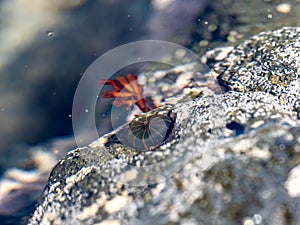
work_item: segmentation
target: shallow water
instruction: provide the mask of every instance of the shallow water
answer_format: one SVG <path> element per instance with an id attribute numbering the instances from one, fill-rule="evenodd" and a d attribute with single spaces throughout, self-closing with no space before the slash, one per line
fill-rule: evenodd
<path id="1" fill-rule="evenodd" d="M 2 175 L 9 167 L 18 167 L 29 170 L 36 167 L 32 162 L 30 152 L 34 152 L 32 146 L 43 145 L 45 151 L 59 150 L 56 154 L 58 158 L 62 157 L 67 151 L 75 147 L 72 135 L 72 105 L 74 93 L 81 76 L 92 62 L 99 56 L 111 49 L 127 42 L 155 38 L 178 43 L 187 46 L 195 52 L 201 54 L 210 49 L 217 46 L 235 45 L 250 36 L 264 30 L 278 28 L 284 26 L 299 26 L 299 19 L 300 2 L 296 0 L 290 1 L 274 1 L 270 0 L 238 1 L 194 1 L 190 0 L 188 4 L 181 0 L 167 1 L 157 1 L 144 0 L 124 1 L 116 0 L 91 2 L 83 0 L 74 1 L 68 0 L 63 1 L 55 0 L 50 3 L 40 0 L 30 4 L 24 0 L 1 0 L 0 5 L 0 136 L 0 170 Z M 111 130 L 110 106 L 112 101 L 105 101 L 101 107 L 97 107 L 99 117 L 97 123 L 100 136 Z M 18 223 L 19 216 L 24 216 L 29 211 L 8 220 L 6 224 Z M 8 218 L 15 213 L 13 208 L 4 218 Z M 29 212 L 33 205 L 31 200 Z M 24 199 L 19 198 L 23 203 Z"/>

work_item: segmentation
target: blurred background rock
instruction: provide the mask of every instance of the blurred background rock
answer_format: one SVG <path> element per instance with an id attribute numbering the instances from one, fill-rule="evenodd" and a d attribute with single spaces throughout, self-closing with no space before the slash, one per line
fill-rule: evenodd
<path id="1" fill-rule="evenodd" d="M 77 83 L 85 70 L 98 56 L 114 47 L 129 41 L 137 40 L 143 29 L 143 24 L 149 9 L 149 0 L 137 0 L 131 1 L 111 0 L 107 1 L 61 0 L 48 1 L 40 0 L 33 1 L 19 0 L 1 0 L 0 5 L 0 120 L 0 164 L 3 169 L 17 164 L 26 154 L 26 146 L 43 142 L 52 137 L 60 137 L 72 134 L 71 115 L 73 97 Z"/>

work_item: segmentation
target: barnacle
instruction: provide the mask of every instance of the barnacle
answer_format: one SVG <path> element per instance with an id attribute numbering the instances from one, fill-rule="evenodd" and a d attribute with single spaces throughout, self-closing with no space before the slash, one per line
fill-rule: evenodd
<path id="1" fill-rule="evenodd" d="M 116 98 L 113 104 L 117 106 L 126 105 L 128 110 L 135 104 L 144 112 L 139 115 L 136 115 L 134 119 L 120 128 L 116 133 L 117 140 L 126 146 L 140 151 L 151 150 L 165 142 L 169 137 L 173 128 L 174 120 L 174 115 L 171 115 L 171 106 L 166 105 L 162 107 L 158 108 L 153 104 L 150 108 L 148 102 L 143 96 L 142 86 L 137 83 L 137 76 L 129 74 L 125 77 L 117 76 L 116 80 L 98 81 L 102 84 L 113 86 L 113 90 L 103 93 L 102 96 L 106 98 Z"/>
<path id="2" fill-rule="evenodd" d="M 151 150 L 159 146 L 167 141 L 172 131 L 174 124 L 175 116 L 171 112 L 170 108 L 161 109 L 159 108 L 156 110 L 154 110 L 147 113 L 143 113 L 135 117 L 130 123 L 125 125 L 120 131 L 117 135 L 119 140 L 126 146 L 133 148 L 140 151 Z"/>
<path id="3" fill-rule="evenodd" d="M 130 74 L 129 73 L 126 77 L 122 76 L 118 76 L 117 75 L 116 80 L 100 80 L 99 83 L 102 84 L 107 85 L 111 85 L 113 88 L 113 90 L 104 93 L 101 95 L 105 98 L 116 98 L 114 102 L 113 103 L 114 105 L 118 106 L 127 105 L 126 109 L 128 110 L 135 104 L 144 112 L 148 112 L 152 109 L 156 108 L 157 107 L 153 104 L 149 106 L 149 101 L 144 98 L 143 95 L 143 86 L 137 83 L 137 76 Z"/>

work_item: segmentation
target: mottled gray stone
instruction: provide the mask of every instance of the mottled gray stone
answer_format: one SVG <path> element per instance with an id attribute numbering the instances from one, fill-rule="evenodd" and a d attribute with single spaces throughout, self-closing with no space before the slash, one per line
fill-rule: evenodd
<path id="1" fill-rule="evenodd" d="M 236 47 L 228 56 L 226 59 L 216 66 L 215 70 L 220 74 L 218 78 L 221 85 L 223 85 L 226 89 L 244 92 L 251 91 L 263 91 L 271 93 L 278 96 L 282 96 L 287 102 L 291 102 L 293 104 L 299 100 L 300 86 L 299 76 L 300 72 L 300 27 L 285 27 L 279 30 L 263 32 L 252 37 Z"/>
<path id="2" fill-rule="evenodd" d="M 174 125 L 167 140 L 150 151 L 141 151 L 123 144 L 119 137 L 128 124 L 108 134 L 86 147 L 77 149 L 71 152 L 55 166 L 51 174 L 47 187 L 29 224 L 146 224 L 168 225 L 179 224 L 209 224 L 216 225 L 263 224 L 298 225 L 300 221 L 300 197 L 286 181 L 291 179 L 289 172 L 300 164 L 300 126 L 294 106 L 286 102 L 277 94 L 259 89 L 248 89 L 244 91 L 228 91 L 224 93 L 205 92 L 199 87 L 192 87 L 199 92 L 191 98 L 183 98 L 184 95 L 191 96 L 190 92 L 183 92 L 181 96 L 175 92 L 177 101 L 173 100 L 157 109 L 163 111 L 168 110 L 174 119 Z M 229 57 L 224 59 L 224 64 L 234 57 L 234 49 Z M 257 37 L 271 37 L 273 33 L 267 32 Z"/>

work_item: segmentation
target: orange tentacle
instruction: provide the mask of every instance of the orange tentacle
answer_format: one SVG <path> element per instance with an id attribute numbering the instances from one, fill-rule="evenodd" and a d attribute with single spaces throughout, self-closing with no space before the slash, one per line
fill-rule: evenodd
<path id="1" fill-rule="evenodd" d="M 99 80 L 100 85 L 101 84 L 108 85 L 112 86 L 113 90 L 104 92 L 102 95 L 105 98 L 116 98 L 116 99 L 113 104 L 117 106 L 120 106 L 125 105 L 127 110 L 131 108 L 133 104 L 136 104 L 143 112 L 147 112 L 152 110 L 147 105 L 147 101 L 143 96 L 143 86 L 138 84 L 137 81 L 137 76 L 136 76 L 132 74 L 128 74 L 126 77 L 122 76 L 118 76 L 117 75 L 116 80 Z M 157 108 L 153 104 L 153 108 Z"/>

